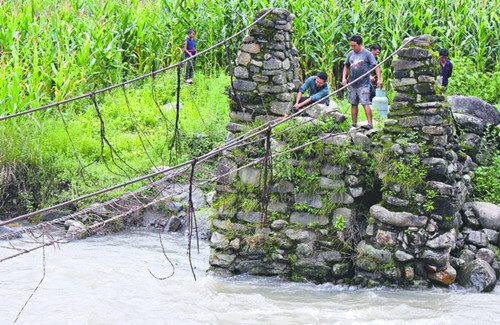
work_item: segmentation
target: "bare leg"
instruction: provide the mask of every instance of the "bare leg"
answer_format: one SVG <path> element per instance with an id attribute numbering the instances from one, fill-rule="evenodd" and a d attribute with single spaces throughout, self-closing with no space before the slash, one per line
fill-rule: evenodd
<path id="1" fill-rule="evenodd" d="M 358 105 L 351 105 L 352 122 L 353 127 L 354 126 L 357 126 L 357 121 L 358 109 Z"/>
<path id="2" fill-rule="evenodd" d="M 364 105 L 364 108 L 368 123 L 368 124 L 373 126 L 372 116 L 372 112 L 370 107 L 367 103 L 367 105 Z"/>

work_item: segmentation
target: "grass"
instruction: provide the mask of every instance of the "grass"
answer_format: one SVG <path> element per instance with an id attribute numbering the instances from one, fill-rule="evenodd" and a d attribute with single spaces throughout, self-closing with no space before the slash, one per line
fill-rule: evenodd
<path id="1" fill-rule="evenodd" d="M 20 190 L 33 207 L 41 206 L 122 182 L 131 177 L 149 173 L 154 165 L 164 165 L 173 164 L 188 159 L 192 152 L 208 150 L 214 145 L 221 143 L 226 135 L 225 126 L 228 122 L 228 100 L 225 90 L 229 83 L 229 78 L 223 73 L 211 77 L 198 73 L 195 77 L 193 86 L 182 85 L 180 123 L 182 149 L 181 155 L 169 161 L 170 153 L 168 144 L 173 134 L 173 124 L 175 120 L 175 90 L 176 74 L 170 74 L 158 77 L 155 83 L 155 96 L 168 121 L 164 120 L 153 100 L 151 83 L 147 82 L 140 86 L 126 89 L 127 98 L 121 88 L 98 99 L 98 105 L 103 117 L 106 137 L 114 148 L 116 165 L 112 162 L 110 149 L 105 145 L 103 160 L 101 156 L 100 125 L 95 108 L 91 101 L 60 107 L 66 126 L 57 110 L 52 110 L 42 113 L 7 121 L 0 125 L 0 164 L 19 176 L 27 184 L 33 183 L 33 179 L 41 178 L 47 186 L 38 196 Z M 116 157 L 116 151 L 129 166 L 127 166 Z M 67 188 L 54 194 L 54 188 Z M 204 134 L 203 141 L 199 140 L 199 134 Z M 124 190 L 130 190 L 140 185 L 135 185 Z"/>

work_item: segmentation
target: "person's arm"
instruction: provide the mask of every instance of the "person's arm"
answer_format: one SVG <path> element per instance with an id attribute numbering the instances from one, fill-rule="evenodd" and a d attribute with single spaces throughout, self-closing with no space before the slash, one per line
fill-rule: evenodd
<path id="1" fill-rule="evenodd" d="M 343 72 L 342 77 L 342 84 L 343 86 L 347 85 L 347 77 L 349 72 L 349 68 L 347 64 L 344 64 Z"/>
<path id="2" fill-rule="evenodd" d="M 310 105 L 308 104 L 312 103 L 312 98 L 307 98 L 307 99 L 300 103 L 298 103 L 295 105 L 294 106 L 295 109 L 299 109 L 303 107 L 303 106 Z"/>
<path id="3" fill-rule="evenodd" d="M 297 93 L 296 99 L 294 107 L 296 109 L 300 108 L 300 107 L 299 103 L 301 98 L 302 98 L 302 92 L 299 90 Z"/>
<path id="4" fill-rule="evenodd" d="M 303 103 L 299 103 L 301 98 L 302 98 L 303 93 L 310 89 L 311 85 L 310 86 L 311 81 L 314 82 L 313 79 L 312 80 L 310 76 L 299 88 L 299 90 L 296 97 L 296 101 L 294 107 L 296 109 L 297 109 L 303 106 Z"/>
<path id="5" fill-rule="evenodd" d="M 187 46 L 187 38 L 184 43 L 184 52 L 187 53 L 190 57 L 191 55 L 192 54 L 188 51 Z"/>
<path id="6" fill-rule="evenodd" d="M 377 86 L 378 88 L 382 88 L 383 84 L 381 75 L 381 71 L 380 66 L 376 67 L 375 70 L 377 78 Z"/>

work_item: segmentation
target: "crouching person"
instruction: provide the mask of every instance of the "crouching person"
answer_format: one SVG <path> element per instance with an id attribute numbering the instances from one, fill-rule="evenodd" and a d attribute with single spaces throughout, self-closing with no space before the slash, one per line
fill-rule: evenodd
<path id="1" fill-rule="evenodd" d="M 320 102 L 322 104 L 329 105 L 329 98 L 321 99 L 323 98 L 329 95 L 329 87 L 327 83 L 327 74 L 323 71 L 314 76 L 310 77 L 301 85 L 297 94 L 294 109 L 298 110 L 303 107 L 322 99 Z M 309 96 L 302 96 L 307 91 L 309 92 Z"/>

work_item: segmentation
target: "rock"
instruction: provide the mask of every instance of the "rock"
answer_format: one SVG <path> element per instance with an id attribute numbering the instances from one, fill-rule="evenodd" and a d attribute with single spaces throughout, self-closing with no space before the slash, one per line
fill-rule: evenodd
<path id="1" fill-rule="evenodd" d="M 315 238 L 314 233 L 311 232 L 306 230 L 288 229 L 285 231 L 285 235 L 290 239 L 296 241 L 303 241 L 312 240 Z"/>
<path id="2" fill-rule="evenodd" d="M 229 268 L 232 264 L 236 258 L 236 255 L 222 252 L 217 252 L 214 250 L 212 250 L 210 255 L 209 257 L 209 261 L 210 265 L 215 266 L 217 266 L 225 268 Z"/>
<path id="3" fill-rule="evenodd" d="M 432 58 L 432 52 L 428 50 L 423 49 L 414 47 L 410 48 L 406 48 L 402 49 L 398 52 L 398 56 L 402 58 L 406 58 L 420 60 L 424 60 L 430 58 Z"/>
<path id="4" fill-rule="evenodd" d="M 354 203 L 354 199 L 350 194 L 346 193 L 331 193 L 329 196 L 330 201 L 333 203 L 351 204 Z"/>
<path id="5" fill-rule="evenodd" d="M 499 232 L 491 229 L 483 229 L 483 231 L 486 235 L 490 244 L 495 244 L 499 246 L 500 246 L 499 235 L 500 237 Z"/>
<path id="6" fill-rule="evenodd" d="M 455 229 L 451 229 L 451 230 L 433 239 L 426 242 L 426 246 L 427 246 L 434 249 L 445 248 L 449 248 L 454 249 L 455 245 L 456 237 L 457 237 Z"/>
<path id="7" fill-rule="evenodd" d="M 412 261 L 414 258 L 414 256 L 407 253 L 403 251 L 399 250 L 395 252 L 395 259 L 398 261 L 403 262 Z"/>
<path id="8" fill-rule="evenodd" d="M 459 274 L 458 281 L 460 284 L 466 287 L 471 287 L 475 288 L 478 292 L 489 292 L 493 290 L 496 284 L 496 276 L 495 272 L 491 266 L 485 261 L 480 259 L 475 260 L 467 263 Z"/>
<path id="9" fill-rule="evenodd" d="M 318 194 L 317 194 L 298 193 L 294 195 L 294 199 L 296 204 L 304 204 L 310 207 L 318 209 L 322 207 L 322 203 L 321 196 Z"/>
<path id="10" fill-rule="evenodd" d="M 81 239 L 85 232 L 86 234 L 86 227 L 81 222 L 69 219 L 64 222 L 65 227 L 67 228 L 66 237 L 74 238 L 76 237 Z"/>
<path id="11" fill-rule="evenodd" d="M 460 260 L 461 259 L 467 263 L 473 261 L 475 258 L 475 253 L 472 251 L 467 249 L 463 249 L 459 256 Z"/>
<path id="12" fill-rule="evenodd" d="M 338 278 L 347 277 L 351 270 L 351 266 L 350 263 L 339 263 L 332 266 L 332 273 L 334 277 Z"/>
<path id="13" fill-rule="evenodd" d="M 6 226 L 0 226 L 0 235 L 3 235 L 12 234 L 17 231 L 11 228 Z M 14 238 L 22 238 L 22 236 L 21 234 L 17 234 L 15 235 L 10 235 L 8 239 L 6 239 L 6 240 Z"/>
<path id="14" fill-rule="evenodd" d="M 255 43 L 246 43 L 248 44 L 243 44 L 240 48 L 241 50 L 245 52 L 254 54 L 259 53 L 261 49 L 259 44 Z"/>
<path id="15" fill-rule="evenodd" d="M 246 66 L 250 63 L 251 59 L 251 55 L 249 53 L 243 52 L 239 52 L 237 58 L 237 64 L 239 65 Z"/>
<path id="16" fill-rule="evenodd" d="M 329 263 L 336 262 L 341 262 L 343 259 L 341 253 L 337 251 L 324 251 L 319 254 L 319 257 L 323 259 L 325 261 Z"/>
<path id="17" fill-rule="evenodd" d="M 341 188 L 345 186 L 345 185 L 344 181 L 340 180 L 333 180 L 329 178 L 323 177 L 321 176 L 319 180 L 319 186 L 320 188 L 330 190 L 336 188 Z"/>
<path id="18" fill-rule="evenodd" d="M 66 216 L 72 213 L 71 211 L 65 210 L 53 210 L 43 213 L 41 213 L 40 216 L 41 221 L 52 221 L 59 218 Z M 94 204 L 91 206 L 92 212 L 100 216 L 105 216 L 106 214 L 110 212 L 101 204 Z M 94 212 L 93 210 L 95 209 L 99 212 Z M 99 213 L 101 211 L 104 211 L 104 213 Z"/>
<path id="19" fill-rule="evenodd" d="M 303 243 L 301 243 L 297 245 L 296 251 L 299 256 L 307 257 L 312 255 L 314 251 L 313 247 L 311 245 Z"/>
<path id="20" fill-rule="evenodd" d="M 427 222 L 427 217 L 423 216 L 417 216 L 407 212 L 392 212 L 379 205 L 373 205 L 370 209 L 370 214 L 375 218 L 381 222 L 391 225 L 399 227 L 420 227 L 424 226 Z"/>
<path id="21" fill-rule="evenodd" d="M 360 269 L 368 271 L 373 271 L 384 268 L 384 265 L 388 264 L 391 260 L 391 254 L 389 251 L 381 249 L 377 249 L 363 241 L 361 241 L 356 248 L 357 254 L 355 258 L 355 266 Z"/>
<path id="22" fill-rule="evenodd" d="M 321 174 L 327 176 L 338 176 L 343 174 L 345 170 L 345 169 L 339 166 L 334 166 L 326 164 L 327 165 L 323 165 L 321 169 Z"/>
<path id="23" fill-rule="evenodd" d="M 171 216 L 173 217 L 169 218 L 167 225 L 165 227 L 165 231 L 170 232 L 175 232 L 179 231 L 182 225 L 182 223 L 180 219 L 176 216 Z"/>
<path id="24" fill-rule="evenodd" d="M 324 282 L 330 273 L 331 272 L 331 268 L 323 262 L 317 260 L 313 258 L 305 258 L 303 259 L 299 259 L 292 267 L 293 272 L 295 272 L 309 279 L 314 280 L 320 282 Z"/>
<path id="25" fill-rule="evenodd" d="M 245 232 L 246 231 L 246 227 L 245 226 L 238 223 L 234 223 L 226 220 L 222 221 L 218 220 L 214 220 L 213 222 L 213 226 L 218 229 L 219 229 L 232 232 L 237 234 L 241 234 Z"/>
<path id="26" fill-rule="evenodd" d="M 242 211 L 239 211 L 237 214 L 237 218 L 244 221 L 251 223 L 260 223 L 261 221 L 261 213 L 259 212 L 250 212 L 246 213 Z"/>
<path id="27" fill-rule="evenodd" d="M 248 78 L 248 76 L 249 74 L 247 69 L 241 66 L 236 66 L 234 70 L 234 77 L 236 78 L 240 78 L 244 79 Z"/>
<path id="28" fill-rule="evenodd" d="M 428 264 L 431 265 L 441 268 L 445 267 L 447 265 L 449 258 L 449 250 L 444 250 L 446 251 L 441 250 L 437 251 L 438 250 L 425 249 L 421 256 L 421 259 Z"/>
<path id="29" fill-rule="evenodd" d="M 294 184 L 288 181 L 280 181 L 272 186 L 271 191 L 273 193 L 281 193 L 279 194 L 289 193 L 293 192 L 294 188 Z"/>
<path id="30" fill-rule="evenodd" d="M 476 258 L 479 259 L 486 261 L 488 264 L 492 265 L 492 264 L 495 259 L 496 255 L 492 250 L 486 248 L 482 248 L 478 250 L 476 254 Z"/>
<path id="31" fill-rule="evenodd" d="M 379 229 L 380 230 L 377 230 L 376 238 L 376 242 L 380 245 L 384 246 L 387 245 L 393 245 L 396 243 L 397 239 L 397 234 L 392 232 Z"/>
<path id="32" fill-rule="evenodd" d="M 470 132 L 481 135 L 483 133 L 484 127 L 484 123 L 482 120 L 471 115 L 465 114 L 453 113 L 456 122 L 463 128 L 468 132 Z"/>
<path id="33" fill-rule="evenodd" d="M 469 231 L 466 238 L 466 242 L 480 247 L 484 247 L 488 246 L 488 239 L 485 233 L 478 231 Z"/>
<path id="34" fill-rule="evenodd" d="M 500 231 L 500 207 L 492 203 L 484 202 L 470 202 L 472 203 L 467 203 L 467 207 L 471 208 L 475 215 L 479 220 L 480 224 L 485 228 Z"/>
<path id="35" fill-rule="evenodd" d="M 290 222 L 295 223 L 299 223 L 305 225 L 314 224 L 316 223 L 320 225 L 326 225 L 329 223 L 329 219 L 327 217 L 303 212 L 293 212 L 290 217 Z"/>
<path id="36" fill-rule="evenodd" d="M 285 228 L 288 224 L 288 222 L 284 220 L 280 219 L 272 222 L 270 226 L 272 230 L 277 231 L 279 231 Z"/>
<path id="37" fill-rule="evenodd" d="M 213 232 L 210 240 L 211 244 L 211 247 L 214 248 L 223 250 L 228 248 L 229 246 L 229 240 L 223 235 L 217 232 Z"/>
<path id="38" fill-rule="evenodd" d="M 256 89 L 257 85 L 257 83 L 252 81 L 248 81 L 239 79 L 234 82 L 233 81 L 233 85 L 236 90 L 245 91 L 252 91 Z"/>
<path id="39" fill-rule="evenodd" d="M 239 170 L 238 173 L 241 182 L 247 185 L 257 187 L 260 183 L 261 174 L 261 170 L 256 168 L 249 167 L 245 167 L 245 168 Z"/>
<path id="40" fill-rule="evenodd" d="M 269 202 L 267 207 L 268 211 L 273 212 L 278 212 L 286 214 L 288 211 L 288 207 L 286 203 L 282 202 L 274 201 L 270 201 L 272 202 Z"/>
<path id="41" fill-rule="evenodd" d="M 404 60 L 394 60 L 392 64 L 394 68 L 394 70 L 409 70 L 417 68 L 424 66 L 424 63 L 420 62 Z"/>
<path id="42" fill-rule="evenodd" d="M 447 268 L 445 270 L 437 272 L 429 272 L 428 274 L 428 278 L 433 281 L 437 282 L 444 285 L 450 285 L 455 282 L 457 274 L 456 270 L 450 265 L 448 264 Z"/>
<path id="43" fill-rule="evenodd" d="M 352 140 L 355 145 L 359 145 L 365 149 L 366 150 L 367 150 L 371 148 L 372 144 L 371 140 L 365 135 L 361 133 L 357 132 L 353 134 L 352 135 Z"/>
<path id="44" fill-rule="evenodd" d="M 495 125 L 500 123 L 500 114 L 496 107 L 476 97 L 470 96 L 448 96 L 447 99 L 453 112 L 472 115 L 482 120 L 487 123 Z"/>
<path id="45" fill-rule="evenodd" d="M 364 190 L 363 187 L 349 187 L 349 191 L 352 196 L 354 198 L 362 196 L 364 194 Z"/>

